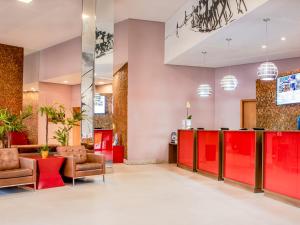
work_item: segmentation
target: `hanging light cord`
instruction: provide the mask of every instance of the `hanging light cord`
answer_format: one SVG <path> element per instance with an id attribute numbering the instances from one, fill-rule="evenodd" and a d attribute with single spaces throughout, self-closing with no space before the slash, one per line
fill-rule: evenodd
<path id="1" fill-rule="evenodd" d="M 230 42 L 233 40 L 230 38 L 226 38 L 227 43 L 228 41 L 228 47 L 227 45 L 228 49 L 228 55 L 229 57 L 230 49 Z M 231 74 L 231 65 L 229 65 L 228 71 L 229 73 L 227 74 Z"/>
<path id="2" fill-rule="evenodd" d="M 265 37 L 266 47 L 266 61 L 269 62 L 269 53 L 268 55 L 269 51 L 268 52 L 269 44 L 269 39 L 268 30 L 269 32 L 268 27 L 268 23 L 270 22 L 270 18 L 266 18 L 262 20 L 266 23 L 266 30 L 265 28 L 266 33 Z"/>

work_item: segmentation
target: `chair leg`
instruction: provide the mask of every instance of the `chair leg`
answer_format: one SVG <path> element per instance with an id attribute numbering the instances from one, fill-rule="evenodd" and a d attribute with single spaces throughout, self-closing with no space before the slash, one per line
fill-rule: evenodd
<path id="1" fill-rule="evenodd" d="M 37 189 L 37 186 L 35 181 L 34 186 L 34 191 L 38 190 Z"/>
<path id="2" fill-rule="evenodd" d="M 72 182 L 73 188 L 75 185 L 75 180 L 76 179 L 72 178 Z"/>
<path id="3" fill-rule="evenodd" d="M 105 175 L 103 173 L 103 181 L 105 184 Z"/>

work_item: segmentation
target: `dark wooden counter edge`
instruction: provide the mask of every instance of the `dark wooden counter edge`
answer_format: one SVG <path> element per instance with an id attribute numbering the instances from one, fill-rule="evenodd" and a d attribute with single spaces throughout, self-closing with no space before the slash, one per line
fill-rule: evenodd
<path id="1" fill-rule="evenodd" d="M 299 208 L 300 208 L 300 199 L 293 198 L 288 196 L 276 193 L 266 190 L 264 190 L 264 194 L 265 196 L 273 199 L 276 200 L 280 201 L 287 204 L 295 206 Z"/>

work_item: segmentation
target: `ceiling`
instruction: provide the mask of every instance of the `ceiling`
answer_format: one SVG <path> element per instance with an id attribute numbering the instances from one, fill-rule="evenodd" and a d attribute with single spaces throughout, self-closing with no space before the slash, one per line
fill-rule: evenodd
<path id="1" fill-rule="evenodd" d="M 134 19 L 138 19 L 151 21 L 166 22 L 184 3 L 189 0 L 131 0 L 115 0 L 115 22 L 119 22 L 125 20 L 129 18 Z"/>
<path id="2" fill-rule="evenodd" d="M 82 0 L 33 0 L 29 5 L 15 0 L 0 0 L 0 43 L 23 47 L 25 48 L 25 55 L 36 51 L 41 50 L 81 35 L 81 22 Z M 118 22 L 129 18 L 165 22 L 186 0 L 125 0 L 115 0 L 115 21 Z"/>
<path id="3" fill-rule="evenodd" d="M 0 0 L 0 43 L 8 44 L 23 47 L 25 48 L 26 53 L 28 53 L 46 48 L 57 44 L 81 35 L 81 15 L 82 7 L 81 0 L 33 0 L 29 5 L 15 0 Z"/>
<path id="4" fill-rule="evenodd" d="M 167 64 L 195 66 L 220 67 L 231 65 L 235 65 L 265 61 L 267 52 L 271 60 L 296 57 L 300 56 L 300 29 L 300 15 L 299 11 L 300 5 L 300 0 L 271 0 L 240 19 L 230 24 L 209 37 Z M 269 45 L 268 50 L 262 49 L 262 45 L 265 44 L 265 25 L 262 20 L 267 17 L 272 18 L 269 27 Z M 233 39 L 230 45 L 230 50 L 228 50 L 226 39 L 229 37 Z M 200 52 L 207 51 L 207 55 L 204 63 L 203 56 Z M 286 37 L 286 41 L 281 41 L 281 37 Z"/>

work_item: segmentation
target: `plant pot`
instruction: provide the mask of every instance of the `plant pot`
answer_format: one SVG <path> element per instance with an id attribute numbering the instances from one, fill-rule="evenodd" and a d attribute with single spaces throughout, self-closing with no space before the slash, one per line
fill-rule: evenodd
<path id="1" fill-rule="evenodd" d="M 190 119 L 186 119 L 186 129 L 191 129 L 192 125 L 192 120 Z"/>
<path id="2" fill-rule="evenodd" d="M 44 159 L 48 158 L 49 152 L 50 151 L 41 151 L 41 155 L 42 159 Z"/>

